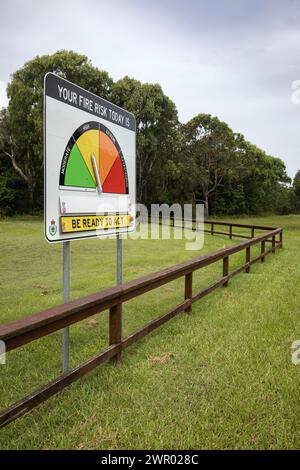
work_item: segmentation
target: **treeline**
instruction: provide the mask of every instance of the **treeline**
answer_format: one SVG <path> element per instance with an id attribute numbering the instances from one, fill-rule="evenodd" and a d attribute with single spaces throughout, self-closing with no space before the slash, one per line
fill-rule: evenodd
<path id="1" fill-rule="evenodd" d="M 293 185 L 287 175 L 284 162 L 278 158 L 274 158 L 244 139 L 243 135 L 233 132 L 227 124 L 208 114 L 199 114 L 185 124 L 179 122 L 176 106 L 163 92 L 159 84 L 143 84 L 127 76 L 115 83 L 108 73 L 95 68 L 86 57 L 73 52 L 61 51 L 54 54 L 34 58 L 13 74 L 7 89 L 9 105 L 0 111 L 0 214 L 8 215 L 40 211 L 43 207 L 43 83 L 45 74 L 51 71 L 128 110 L 135 114 L 137 123 L 137 201 L 149 205 L 153 203 L 205 203 L 206 211 L 215 214 L 254 214 L 267 212 L 286 213 L 300 209 L 300 172 L 296 175 Z"/>

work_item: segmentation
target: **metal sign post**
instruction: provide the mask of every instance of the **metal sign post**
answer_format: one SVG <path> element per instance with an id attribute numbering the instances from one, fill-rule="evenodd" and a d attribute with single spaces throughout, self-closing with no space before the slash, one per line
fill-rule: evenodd
<path id="1" fill-rule="evenodd" d="M 63 242 L 63 303 L 69 302 L 70 298 L 70 241 Z M 69 367 L 69 327 L 65 327 L 63 330 L 63 336 L 62 359 L 62 367 L 63 373 L 67 371 Z"/>
<path id="2" fill-rule="evenodd" d="M 117 234 L 117 285 L 122 284 L 122 239 L 120 234 Z"/>
<path id="3" fill-rule="evenodd" d="M 121 233 L 135 232 L 136 168 L 136 121 L 133 114 L 61 77 L 52 73 L 46 73 L 44 83 L 44 166 L 45 170 L 44 187 L 45 200 L 44 209 L 44 231 L 46 240 L 51 243 L 63 242 L 63 303 L 70 302 L 70 241 L 74 239 L 96 238 L 117 235 L 117 283 L 122 284 L 122 246 Z M 119 343 L 121 332 L 121 304 L 112 313 L 112 329 L 110 335 L 111 344 Z M 62 350 L 62 368 L 65 373 L 69 368 L 69 328 L 63 328 Z"/>
<path id="4" fill-rule="evenodd" d="M 117 234 L 117 283 L 118 285 L 122 284 L 122 274 L 123 270 L 122 261 L 122 239 L 120 234 Z M 120 335 L 122 338 L 122 308 L 122 304 L 120 304 Z"/>

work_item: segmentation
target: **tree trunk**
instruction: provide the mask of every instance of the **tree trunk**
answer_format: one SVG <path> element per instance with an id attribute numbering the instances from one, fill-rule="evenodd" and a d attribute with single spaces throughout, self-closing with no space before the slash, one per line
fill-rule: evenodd
<path id="1" fill-rule="evenodd" d="M 19 175 L 23 178 L 26 183 L 27 184 L 29 197 L 30 205 L 29 209 L 32 210 L 34 207 L 34 195 L 36 184 L 29 171 L 28 174 L 21 169 L 18 164 L 16 160 L 15 156 L 13 152 L 9 153 L 10 152 L 4 152 L 11 160 L 13 167 Z"/>
<path id="2" fill-rule="evenodd" d="M 204 211 L 205 217 L 208 217 L 209 213 L 209 204 L 208 193 L 205 193 L 204 196 L 204 203 L 205 201 Z"/>
<path id="3" fill-rule="evenodd" d="M 31 211 L 34 207 L 34 186 L 32 184 L 28 184 L 28 189 L 30 205 L 30 209 Z"/>

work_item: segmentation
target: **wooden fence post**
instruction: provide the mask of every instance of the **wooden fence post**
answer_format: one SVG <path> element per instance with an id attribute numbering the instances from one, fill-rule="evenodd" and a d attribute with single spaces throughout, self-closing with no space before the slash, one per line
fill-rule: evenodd
<path id="1" fill-rule="evenodd" d="M 255 234 L 255 229 L 256 228 L 252 227 L 251 232 L 251 238 L 254 238 Z"/>
<path id="2" fill-rule="evenodd" d="M 214 235 L 214 225 L 212 222 L 211 227 L 211 235 Z"/>
<path id="3" fill-rule="evenodd" d="M 264 257 L 265 249 L 265 241 L 262 241 L 261 244 L 261 255 L 263 255 L 261 258 L 261 262 L 264 262 L 265 260 L 265 255 Z"/>
<path id="4" fill-rule="evenodd" d="M 224 277 L 228 276 L 229 272 L 229 257 L 227 256 L 223 258 L 223 277 Z M 228 280 L 224 282 L 223 287 L 227 287 L 228 285 Z"/>
<path id="5" fill-rule="evenodd" d="M 232 239 L 232 226 L 230 223 L 229 230 L 229 238 Z"/>
<path id="6" fill-rule="evenodd" d="M 251 263 L 250 262 L 250 246 L 246 248 L 246 263 Z M 250 271 L 250 264 L 248 264 L 246 267 L 246 273 L 249 273 Z"/>
<path id="7" fill-rule="evenodd" d="M 280 246 L 283 247 L 283 232 L 281 231 L 279 235 L 280 239 Z"/>
<path id="8" fill-rule="evenodd" d="M 109 345 L 118 344 L 121 342 L 122 336 L 122 304 L 120 303 L 110 308 L 109 313 Z M 114 356 L 110 359 L 114 362 L 118 362 L 121 358 L 121 351 Z"/>
<path id="9" fill-rule="evenodd" d="M 192 297 L 192 277 L 193 273 L 191 272 L 185 275 L 185 300 L 191 299 Z M 190 306 L 185 309 L 186 314 L 187 313 L 191 313 L 192 309 L 192 306 Z"/>

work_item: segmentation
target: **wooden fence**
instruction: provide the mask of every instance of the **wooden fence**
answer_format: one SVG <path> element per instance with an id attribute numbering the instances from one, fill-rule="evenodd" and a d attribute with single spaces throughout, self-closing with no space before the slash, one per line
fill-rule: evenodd
<path id="1" fill-rule="evenodd" d="M 243 271 L 249 273 L 251 265 L 259 260 L 263 262 L 268 254 L 283 246 L 283 229 L 267 227 L 216 221 L 204 221 L 210 228 L 203 230 L 213 235 L 218 234 L 225 235 L 230 238 L 239 237 L 248 239 L 235 245 L 184 262 L 91 295 L 51 308 L 47 310 L 0 326 L 0 340 L 5 341 L 6 351 L 10 351 L 98 313 L 109 310 L 109 347 L 76 367 L 66 372 L 8 408 L 0 412 L 0 427 L 4 426 L 46 400 L 72 383 L 102 363 L 110 359 L 116 362 L 120 360 L 122 351 L 181 312 L 191 313 L 192 304 L 221 286 L 227 287 L 230 279 Z M 122 337 L 122 304 L 127 301 L 184 276 L 185 284 L 182 303 L 138 329 L 126 337 Z M 222 274 L 220 278 L 198 293 L 193 293 L 193 273 L 201 268 L 222 261 Z M 245 263 L 230 272 L 230 256 L 241 251 L 245 251 Z M 251 258 L 251 246 L 260 245 L 260 254 Z M 248 235 L 232 232 L 236 228 L 251 230 Z M 229 231 L 214 230 L 220 226 L 227 227 Z M 255 236 L 257 230 L 266 232 Z M 270 248 L 266 249 L 267 242 L 271 244 Z"/>

